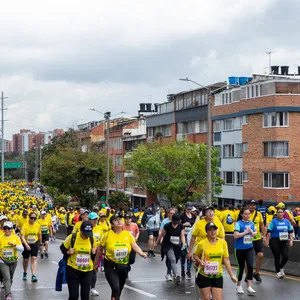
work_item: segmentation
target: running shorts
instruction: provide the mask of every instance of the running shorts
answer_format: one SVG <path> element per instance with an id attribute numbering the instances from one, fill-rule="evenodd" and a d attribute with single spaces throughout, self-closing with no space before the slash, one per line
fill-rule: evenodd
<path id="1" fill-rule="evenodd" d="M 200 289 L 203 288 L 211 287 L 214 288 L 223 288 L 223 277 L 215 278 L 209 278 L 204 276 L 199 273 L 196 279 L 196 282 L 198 286 Z"/>

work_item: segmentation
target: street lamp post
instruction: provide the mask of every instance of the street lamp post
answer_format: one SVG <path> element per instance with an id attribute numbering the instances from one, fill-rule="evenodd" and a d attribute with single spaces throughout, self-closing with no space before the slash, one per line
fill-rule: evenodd
<path id="1" fill-rule="evenodd" d="M 103 115 L 105 119 L 107 124 L 106 139 L 106 205 L 109 205 L 109 193 L 110 187 L 110 162 L 109 151 L 110 133 L 110 118 L 111 114 L 112 113 L 108 112 L 103 113 L 93 108 L 89 110 L 95 111 Z"/>
<path id="2" fill-rule="evenodd" d="M 209 205 L 211 205 L 212 201 L 212 189 L 211 168 L 211 139 L 212 133 L 211 114 L 211 110 L 210 106 L 212 99 L 212 93 L 211 89 L 196 82 L 188 78 L 179 79 L 179 80 L 184 81 L 191 82 L 207 90 L 209 94 L 208 100 L 207 111 L 207 172 L 206 176 L 207 184 L 207 200 Z"/>

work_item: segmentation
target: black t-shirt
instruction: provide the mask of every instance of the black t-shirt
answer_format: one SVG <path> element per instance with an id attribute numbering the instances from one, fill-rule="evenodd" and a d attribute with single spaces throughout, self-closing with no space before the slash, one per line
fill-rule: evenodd
<path id="1" fill-rule="evenodd" d="M 177 246 L 178 248 L 181 244 L 181 232 L 184 228 L 182 224 L 178 224 L 178 225 L 175 229 L 172 225 L 172 221 L 164 226 L 164 231 L 165 229 L 166 233 L 163 240 L 163 247 Z"/>
<path id="2" fill-rule="evenodd" d="M 187 235 L 192 228 L 193 224 L 194 226 L 195 221 L 195 217 L 192 216 L 190 219 L 184 212 L 181 216 L 181 223 L 183 224 L 187 222 L 188 222 L 192 225 L 191 226 L 187 226 L 187 227 L 184 226 L 185 231 L 185 235 Z"/>

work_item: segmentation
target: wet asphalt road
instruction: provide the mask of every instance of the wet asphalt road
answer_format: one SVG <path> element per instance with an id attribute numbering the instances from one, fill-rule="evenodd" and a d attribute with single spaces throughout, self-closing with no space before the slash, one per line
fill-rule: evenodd
<path id="1" fill-rule="evenodd" d="M 126 286 L 123 291 L 121 298 L 123 300 L 157 299 L 160 300 L 198 299 L 194 285 L 194 280 L 185 280 L 178 285 L 174 282 L 165 282 L 165 263 L 161 262 L 159 257 L 154 258 L 145 260 L 138 258 L 129 275 Z M 25 282 L 22 279 L 22 270 L 21 257 L 16 271 L 12 288 L 13 299 L 18 300 L 36 300 L 41 299 L 54 300 L 68 299 L 68 295 L 67 286 L 63 285 L 63 292 L 54 292 L 57 267 L 57 263 L 62 256 L 59 249 L 60 241 L 50 244 L 49 259 L 38 259 L 38 283 L 33 283 L 29 280 Z M 263 283 L 259 284 L 255 283 L 253 287 L 256 291 L 256 296 L 250 298 L 262 299 L 266 300 L 299 299 L 300 289 L 300 278 L 286 279 L 276 279 L 274 276 L 262 276 Z M 230 281 L 229 277 L 225 274 L 224 285 L 224 300 L 245 299 L 250 299 L 247 295 L 237 296 L 235 290 L 235 285 Z M 110 289 L 106 281 L 103 273 L 99 272 L 96 288 L 100 292 L 100 297 L 90 297 L 93 299 L 110 300 Z M 3 289 L 0 294 L 0 299 L 5 299 Z M 244 282 L 244 290 L 246 286 Z"/>

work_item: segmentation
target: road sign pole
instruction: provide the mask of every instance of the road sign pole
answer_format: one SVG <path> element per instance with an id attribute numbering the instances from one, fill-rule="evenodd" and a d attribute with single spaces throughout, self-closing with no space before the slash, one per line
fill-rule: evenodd
<path id="1" fill-rule="evenodd" d="M 1 174 L 2 182 L 4 182 L 4 175 L 5 177 L 4 170 L 4 96 L 2 91 L 1 96 L 1 107 L 2 123 L 2 131 L 1 129 L 2 135 L 2 143 L 1 147 L 2 151 L 1 156 Z"/>

